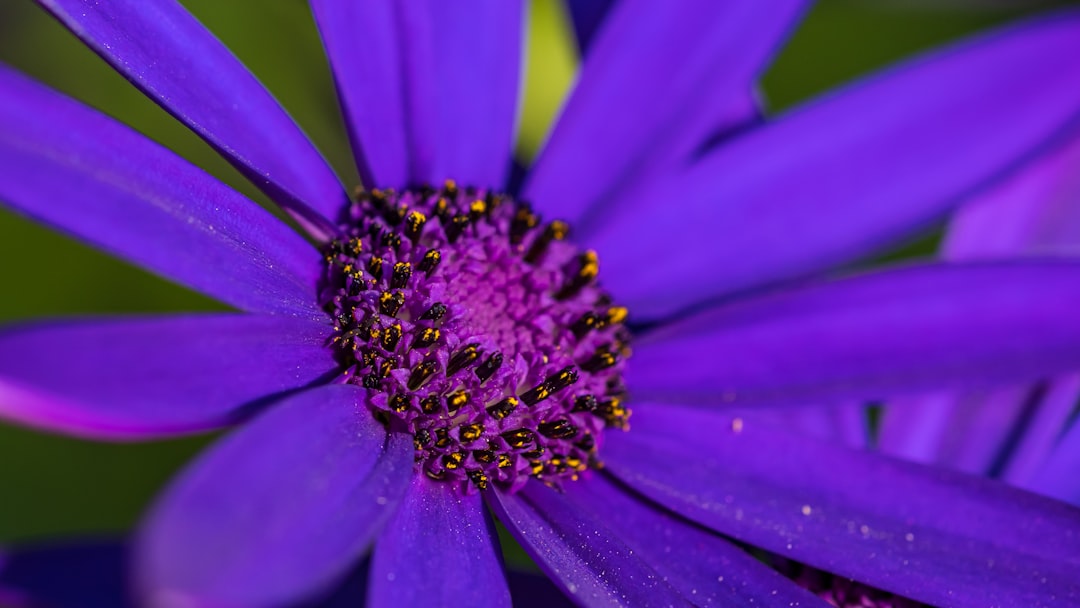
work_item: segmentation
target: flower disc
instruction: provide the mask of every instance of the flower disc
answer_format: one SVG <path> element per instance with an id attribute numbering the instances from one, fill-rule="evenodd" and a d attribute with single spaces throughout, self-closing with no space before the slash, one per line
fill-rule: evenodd
<path id="1" fill-rule="evenodd" d="M 344 380 L 367 388 L 366 406 L 393 431 L 410 432 L 414 438 L 417 466 L 432 479 L 469 482 L 483 490 L 493 482 L 513 491 L 532 476 L 554 484 L 599 464 L 597 453 L 604 427 L 626 428 L 629 412 L 623 405 L 622 371 L 629 353 L 626 309 L 615 305 L 597 285 L 598 262 L 595 252 L 580 251 L 567 241 L 568 225 L 559 221 L 544 223 L 527 205 L 495 192 L 459 187 L 449 180 L 443 189 L 361 192 L 345 214 L 340 237 L 328 246 L 326 283 L 320 300 L 336 321 L 333 339 L 346 368 Z"/>

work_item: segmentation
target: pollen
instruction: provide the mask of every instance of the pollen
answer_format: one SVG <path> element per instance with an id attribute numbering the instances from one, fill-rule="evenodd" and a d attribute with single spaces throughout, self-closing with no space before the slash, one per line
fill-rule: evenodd
<path id="1" fill-rule="evenodd" d="M 440 188 L 359 191 L 341 222 L 339 237 L 324 249 L 327 266 L 320 300 L 335 322 L 330 340 L 344 369 L 342 380 L 365 388 L 364 406 L 391 431 L 412 434 L 417 470 L 432 479 L 482 491 L 493 486 L 513 492 L 533 477 L 555 487 L 603 466 L 599 458 L 606 429 L 627 430 L 630 416 L 622 377 L 630 355 L 627 308 L 615 304 L 599 285 L 600 261 L 596 252 L 579 250 L 572 244 L 570 225 L 560 220 L 547 221 L 527 205 L 506 195 L 447 182 Z"/>

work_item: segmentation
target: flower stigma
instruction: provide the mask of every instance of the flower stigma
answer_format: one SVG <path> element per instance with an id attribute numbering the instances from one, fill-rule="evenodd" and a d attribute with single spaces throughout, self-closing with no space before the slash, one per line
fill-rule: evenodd
<path id="1" fill-rule="evenodd" d="M 554 486 L 601 465 L 597 455 L 605 428 L 629 428 L 622 375 L 630 352 L 626 308 L 615 305 L 596 283 L 599 267 L 596 252 L 579 250 L 567 240 L 570 228 L 562 221 L 544 222 L 527 204 L 496 192 L 457 185 L 449 179 L 442 188 L 360 191 L 343 216 L 339 237 L 325 247 L 327 270 L 320 301 L 336 322 L 331 340 L 346 370 L 340 380 L 366 388 L 365 405 L 390 430 L 413 435 L 416 467 L 432 479 L 458 482 L 483 490 L 494 484 L 513 492 L 533 476 Z"/>

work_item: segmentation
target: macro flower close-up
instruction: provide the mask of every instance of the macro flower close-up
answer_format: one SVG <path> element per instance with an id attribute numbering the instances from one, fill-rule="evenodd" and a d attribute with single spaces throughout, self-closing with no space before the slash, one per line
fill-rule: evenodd
<path id="1" fill-rule="evenodd" d="M 369 606 L 508 606 L 512 600 L 496 525 L 501 525 L 571 602 L 581 605 L 828 606 L 821 591 L 778 563 L 847 580 L 894 600 L 942 606 L 1080 606 L 1080 509 L 990 478 L 992 470 L 912 463 L 889 441 L 906 409 L 913 420 L 944 401 L 1070 379 L 1080 367 L 1080 259 L 1058 250 L 981 255 L 955 248 L 936 261 L 873 262 L 956 214 L 967 203 L 1040 171 L 1080 137 L 1080 10 L 1059 8 L 932 50 L 778 113 L 765 111 L 757 81 L 810 7 L 800 0 L 571 2 L 583 63 L 554 123 L 531 163 L 515 157 L 529 9 L 523 1 L 310 0 L 361 184 L 346 184 L 287 112 L 216 36 L 175 0 L 37 0 L 37 4 L 155 103 L 208 144 L 277 207 L 273 212 L 117 120 L 0 64 L 0 205 L 228 306 L 231 311 L 32 320 L 0 328 L 0 418 L 41 431 L 109 442 L 151 441 L 228 429 L 159 493 L 131 540 L 128 589 L 138 606 L 284 606 L 317 599 L 363 568 Z M 824 408 L 885 403 L 881 451 L 804 433 L 781 420 Z M 1075 404 L 1075 389 L 1063 398 L 1052 428 L 1061 429 Z"/>

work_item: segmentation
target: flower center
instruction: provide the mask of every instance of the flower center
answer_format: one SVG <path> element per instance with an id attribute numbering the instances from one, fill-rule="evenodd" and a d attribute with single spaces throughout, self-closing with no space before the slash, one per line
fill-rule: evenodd
<path id="1" fill-rule="evenodd" d="M 597 454 L 604 427 L 628 428 L 621 375 L 629 353 L 626 309 L 615 305 L 597 285 L 598 259 L 593 251 L 582 252 L 566 241 L 569 226 L 559 221 L 546 223 L 525 204 L 497 192 L 458 187 L 451 180 L 443 187 L 361 192 L 346 214 L 339 239 L 326 247 L 327 281 L 320 300 L 336 321 L 332 339 L 346 368 L 343 380 L 366 388 L 366 406 L 392 430 L 410 432 L 414 438 L 417 467 L 432 479 L 471 483 L 481 490 L 493 482 L 513 492 L 532 476 L 554 484 L 598 465 Z"/>

